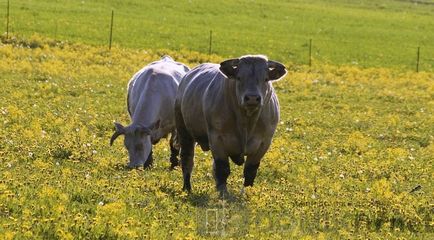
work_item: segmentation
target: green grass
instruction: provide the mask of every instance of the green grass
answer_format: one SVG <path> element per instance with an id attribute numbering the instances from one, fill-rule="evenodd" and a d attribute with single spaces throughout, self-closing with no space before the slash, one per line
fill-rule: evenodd
<path id="1" fill-rule="evenodd" d="M 434 6 L 430 4 L 415 4 L 408 1 L 347 1 L 341 0 L 313 1 L 142 1 L 138 0 L 118 1 L 13 1 L 11 5 L 13 39 L 0 44 L 0 239 L 213 239 L 223 237 L 238 239 L 388 239 L 392 238 L 433 239 L 434 157 L 434 77 L 433 72 Z M 158 58 L 163 52 L 192 66 L 205 61 L 218 62 L 227 57 L 251 53 L 262 53 L 285 63 L 290 70 L 287 76 L 275 85 L 281 106 L 281 119 L 271 147 L 261 163 L 255 186 L 240 194 L 243 169 L 232 164 L 228 187 L 232 197 L 222 201 L 215 191 L 210 154 L 197 150 L 192 182 L 193 194 L 183 193 L 181 170 L 169 171 L 169 150 L 165 139 L 154 148 L 155 167 L 150 170 L 126 170 L 127 154 L 120 140 L 111 148 L 108 143 L 113 130 L 113 121 L 129 122 L 125 104 L 125 87 L 130 76 L 145 64 Z M 111 9 L 115 11 L 114 49 L 107 51 Z M 314 67 L 299 66 L 307 63 L 308 40 L 313 38 Z M 414 72 L 417 45 L 421 48 L 421 73 Z M 208 33 L 213 29 L 213 56 L 208 56 Z M 217 213 L 217 223 L 211 217 L 208 233 L 206 215 Z M 0 4 L 0 12 L 7 6 L 4 0 Z M 0 29 L 5 29 L 5 21 L 0 21 Z M 69 41 L 56 42 L 45 37 Z"/>
<path id="2" fill-rule="evenodd" d="M 34 37 L 20 44 L 0 44 L 0 192 L 0 239 L 214 239 L 224 237 L 238 239 L 433 239 L 433 201 L 434 112 L 434 74 L 430 72 L 415 73 L 379 68 L 362 70 L 356 67 L 317 66 L 313 71 L 303 67 L 291 70 L 286 77 L 275 85 L 281 108 L 281 119 L 271 147 L 262 161 L 254 187 L 241 194 L 242 168 L 232 164 L 228 185 L 232 197 L 220 200 L 214 186 L 211 156 L 197 149 L 192 180 L 193 194 L 183 193 L 181 168 L 169 172 L 169 151 L 167 141 L 163 140 L 154 149 L 155 166 L 150 170 L 125 170 L 128 157 L 120 139 L 110 148 L 109 139 L 114 130 L 112 121 L 129 122 L 125 104 L 126 86 L 129 77 L 143 65 L 158 58 L 160 53 L 114 48 L 109 52 L 106 47 L 93 47 L 81 44 L 58 43 Z M 175 58 L 193 66 L 209 57 L 197 53 L 168 52 Z M 210 226 L 206 231 L 206 216 L 208 211 Z M 213 63 L 222 59 L 214 55 Z M 217 211 L 217 222 L 212 217 Z"/>
<path id="3" fill-rule="evenodd" d="M 408 1 L 394 1 L 390 0 L 366 1 L 333 0 L 325 1 L 314 0 L 306 1 L 282 1 L 278 0 L 262 1 L 245 0 L 237 1 L 214 1 L 202 0 L 180 1 L 175 0 L 149 1 L 134 0 L 122 1 L 105 0 L 91 1 L 60 1 L 12 0 L 11 5 L 11 30 L 16 34 L 29 36 L 36 32 L 52 38 L 89 43 L 95 45 L 108 45 L 111 10 L 115 10 L 114 43 L 124 47 L 140 49 L 186 49 L 208 53 L 209 31 L 213 30 L 213 53 L 224 57 L 237 56 L 249 53 L 261 53 L 281 61 L 308 64 L 309 39 L 313 40 L 312 51 L 314 62 L 362 66 L 367 67 L 382 66 L 415 70 L 417 46 L 421 46 L 421 61 L 420 69 L 432 71 L 434 64 L 434 1 L 424 1 L 428 4 L 418 4 Z M 6 0 L 0 2 L 1 11 L 6 13 Z M 5 19 L 0 22 L 0 29 L 5 29 Z"/>

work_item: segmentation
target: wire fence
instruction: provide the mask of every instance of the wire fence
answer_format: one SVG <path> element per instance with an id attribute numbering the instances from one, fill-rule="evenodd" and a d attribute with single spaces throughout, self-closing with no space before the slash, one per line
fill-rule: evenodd
<path id="1" fill-rule="evenodd" d="M 226 56 L 235 56 L 247 53 L 255 53 L 262 52 L 280 61 L 289 61 L 296 64 L 311 65 L 323 63 L 350 65 L 358 65 L 364 67 L 386 66 L 397 67 L 402 67 L 416 71 L 432 71 L 434 67 L 434 45 L 425 39 L 420 44 L 403 42 L 396 46 L 385 43 L 383 46 L 367 45 L 367 41 L 350 41 L 342 38 L 332 39 L 321 36 L 294 35 L 284 39 L 275 39 L 260 34 L 260 29 L 256 32 L 249 32 L 240 37 L 230 30 L 213 29 L 208 26 L 198 27 L 193 26 L 188 29 L 180 29 L 169 24 L 162 23 L 145 29 L 137 27 L 128 20 L 128 13 L 113 9 L 89 8 L 84 3 L 72 10 L 68 10 L 57 1 L 40 6 L 33 1 L 25 2 L 14 5 L 14 1 L 7 0 L 0 7 L 4 9 L 5 15 L 5 33 L 7 38 L 11 34 L 28 36 L 34 33 L 40 33 L 58 40 L 75 40 L 82 41 L 97 45 L 107 45 L 110 50 L 113 43 L 123 47 L 178 50 L 185 49 L 205 53 Z M 147 22 L 145 13 L 142 20 L 148 27 L 151 22 Z"/>

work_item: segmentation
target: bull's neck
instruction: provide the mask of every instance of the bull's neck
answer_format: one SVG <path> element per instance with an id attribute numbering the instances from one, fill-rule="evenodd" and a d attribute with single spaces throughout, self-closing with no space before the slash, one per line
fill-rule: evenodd
<path id="1" fill-rule="evenodd" d="M 236 84 L 235 80 L 231 79 L 225 79 L 224 83 L 225 87 L 224 88 L 225 92 L 224 94 L 234 116 L 235 116 L 236 126 L 238 126 L 238 135 L 241 140 L 242 148 L 243 153 L 246 153 L 247 142 L 256 126 L 257 123 L 262 110 L 262 107 L 253 112 L 248 112 L 245 108 L 241 107 L 237 98 L 236 89 Z"/>

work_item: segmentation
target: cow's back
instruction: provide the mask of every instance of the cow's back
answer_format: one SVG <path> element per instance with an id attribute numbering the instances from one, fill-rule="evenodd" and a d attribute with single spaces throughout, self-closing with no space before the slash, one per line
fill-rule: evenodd
<path id="1" fill-rule="evenodd" d="M 128 84 L 128 96 L 127 98 L 128 110 L 132 118 L 135 111 L 140 102 L 143 97 L 143 93 L 151 90 L 157 88 L 161 88 L 160 94 L 165 94 L 170 95 L 167 97 L 174 99 L 177 87 L 183 76 L 189 70 L 185 65 L 175 62 L 169 57 L 164 57 L 163 59 L 152 63 L 144 67 L 133 76 Z M 158 83 L 152 83 L 152 81 L 161 81 Z M 160 87 L 156 86 L 160 84 Z"/>
<path id="2" fill-rule="evenodd" d="M 189 68 L 183 64 L 178 62 L 176 62 L 171 58 L 169 56 L 165 56 L 160 60 L 149 64 L 148 67 L 150 69 L 158 70 L 167 74 L 171 76 L 179 83 L 184 75 L 185 75 L 185 73 L 189 71 Z"/>
<path id="3" fill-rule="evenodd" d="M 176 102 L 182 114 L 185 126 L 194 139 L 200 143 L 202 138 L 207 138 L 207 129 L 204 108 L 204 104 L 209 100 L 203 98 L 210 97 L 210 90 L 212 87 L 212 96 L 219 96 L 220 89 L 224 80 L 224 76 L 219 72 L 217 64 L 206 63 L 196 67 L 186 74 L 179 85 Z"/>

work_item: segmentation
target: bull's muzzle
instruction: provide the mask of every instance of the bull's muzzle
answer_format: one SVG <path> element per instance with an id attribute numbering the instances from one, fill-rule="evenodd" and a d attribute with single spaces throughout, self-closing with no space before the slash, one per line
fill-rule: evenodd
<path id="1" fill-rule="evenodd" d="M 243 105 L 246 107 L 259 107 L 257 106 L 261 105 L 261 101 L 262 99 L 260 95 L 253 95 L 249 94 L 251 95 L 245 95 L 243 99 Z"/>

